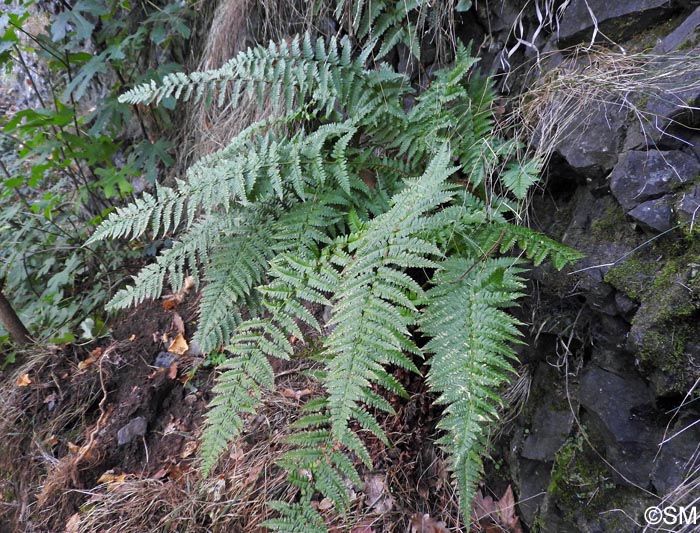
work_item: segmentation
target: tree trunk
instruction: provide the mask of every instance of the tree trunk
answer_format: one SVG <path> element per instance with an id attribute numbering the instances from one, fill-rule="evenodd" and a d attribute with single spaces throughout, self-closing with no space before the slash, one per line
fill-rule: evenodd
<path id="1" fill-rule="evenodd" d="M 29 343 L 31 339 L 28 331 L 12 307 L 10 303 L 4 295 L 0 288 L 0 321 L 7 330 L 8 331 L 13 342 L 19 346 L 23 346 Z"/>

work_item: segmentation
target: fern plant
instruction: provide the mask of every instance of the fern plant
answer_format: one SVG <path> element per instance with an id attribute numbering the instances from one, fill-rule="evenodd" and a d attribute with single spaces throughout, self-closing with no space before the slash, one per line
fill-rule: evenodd
<path id="1" fill-rule="evenodd" d="M 324 518 L 312 503 L 321 494 L 342 514 L 350 508 L 348 484 L 361 485 L 359 465 L 372 466 L 364 437 L 369 434 L 390 445 L 376 415 L 394 412 L 385 393 L 406 397 L 405 389 L 391 372 L 397 366 L 418 374 L 417 361 L 428 360 L 427 382 L 444 409 L 442 445 L 448 455 L 465 515 L 481 470 L 487 430 L 500 405 L 499 387 L 511 377 L 512 343 L 518 342 L 517 321 L 504 310 L 521 295 L 522 254 L 539 264 L 549 256 L 558 269 L 579 255 L 552 240 L 510 222 L 511 215 L 537 178 L 537 162 L 505 164 L 514 146 L 492 136 L 489 84 L 469 74 L 477 60 L 460 47 L 453 68 L 440 72 L 423 94 L 415 95 L 406 77 L 384 66 L 366 69 L 367 53 L 354 57 L 348 40 L 324 42 L 306 37 L 243 52 L 218 71 L 168 75 L 161 84 L 141 85 L 121 97 L 124 102 L 150 103 L 171 95 L 179 99 L 210 98 L 222 105 L 247 90 L 277 105 L 276 118 L 253 124 L 220 151 L 199 161 L 174 188 L 162 187 L 112 214 L 97 230 L 90 241 L 111 237 L 138 237 L 145 232 L 177 234 L 178 240 L 111 300 L 114 309 L 160 295 L 166 280 L 177 291 L 188 273 L 203 284 L 197 340 L 206 352 L 226 344 L 228 359 L 221 364 L 201 444 L 203 473 L 211 472 L 220 456 L 262 402 L 263 391 L 275 389 L 271 359 L 294 357 L 293 337 L 303 340 L 308 331 L 322 338 L 318 355 L 324 367 L 316 375 L 326 393 L 308 402 L 290 440 L 292 448 L 280 461 L 299 494 L 295 502 L 270 502 L 279 515 L 265 526 L 282 531 L 325 531 Z M 332 308 L 330 324 L 321 324 L 312 304 Z M 414 335 L 418 329 L 428 341 L 420 347 Z M 409 112 L 404 104 L 407 99 L 416 99 Z"/>

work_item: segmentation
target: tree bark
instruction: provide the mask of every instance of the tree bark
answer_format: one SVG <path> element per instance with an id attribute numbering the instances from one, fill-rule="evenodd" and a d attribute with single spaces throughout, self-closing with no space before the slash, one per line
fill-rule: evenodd
<path id="1" fill-rule="evenodd" d="M 24 346 L 30 342 L 31 340 L 30 334 L 12 307 L 10 303 L 4 295 L 0 287 L 0 321 L 7 330 L 8 331 L 13 342 L 19 346 Z"/>

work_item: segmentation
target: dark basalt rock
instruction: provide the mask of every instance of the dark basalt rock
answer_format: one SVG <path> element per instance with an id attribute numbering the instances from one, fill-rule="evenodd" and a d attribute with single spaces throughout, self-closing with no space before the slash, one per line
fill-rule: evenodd
<path id="1" fill-rule="evenodd" d="M 651 200 L 638 205 L 638 206 L 628 212 L 629 215 L 648 229 L 659 233 L 667 231 L 673 227 L 673 212 L 666 199 L 662 198 Z"/>
<path id="2" fill-rule="evenodd" d="M 667 442 L 661 446 L 660 452 L 651 475 L 654 488 L 662 494 L 666 494 L 674 490 L 680 485 L 690 468 L 689 460 L 695 455 L 700 438 L 700 425 L 697 415 L 686 414 L 680 417 L 670 429 L 667 436 Z"/>
<path id="3" fill-rule="evenodd" d="M 677 194 L 677 202 L 675 208 L 676 214 L 680 222 L 695 226 L 697 224 L 696 220 L 700 211 L 700 188 L 698 185 L 694 185 L 690 191 Z"/>
<path id="4" fill-rule="evenodd" d="M 673 10 L 672 2 L 665 0 L 627 0 L 623 2 L 612 2 L 608 0 L 573 0 L 565 11 L 559 26 L 558 39 L 561 47 L 565 47 L 575 43 L 590 41 L 597 27 L 598 33 L 595 40 L 600 41 L 607 39 L 616 42 L 632 37 L 637 33 L 649 27 L 650 21 L 671 14 Z"/>
<path id="5" fill-rule="evenodd" d="M 640 531 L 644 508 L 659 502 L 639 486 L 662 495 L 678 488 L 700 440 L 700 424 L 694 425 L 659 448 L 660 442 L 696 422 L 698 413 L 687 410 L 668 427 L 670 402 L 684 396 L 697 380 L 700 349 L 698 334 L 700 249 L 687 234 L 687 225 L 697 223 L 700 207 L 700 110 L 700 9 L 700 1 L 636 0 L 613 2 L 606 0 L 571 0 L 558 15 L 556 27 L 546 23 L 547 14 L 522 9 L 523 4 L 507 0 L 496 4 L 476 3 L 472 14 L 486 34 L 480 50 L 484 72 L 509 71 L 498 86 L 505 93 L 538 86 L 553 68 L 566 62 L 584 69 L 591 57 L 584 50 L 595 35 L 596 44 L 612 45 L 615 53 L 629 53 L 631 67 L 639 65 L 635 80 L 648 80 L 648 87 L 622 94 L 613 90 L 608 101 L 588 105 L 570 131 L 559 123 L 557 147 L 549 163 L 545 194 L 531 203 L 533 226 L 586 255 L 564 272 L 555 272 L 545 264 L 532 271 L 533 298 L 523 309 L 534 308 L 536 342 L 518 353 L 522 362 L 541 362 L 533 378 L 531 394 L 505 446 L 522 521 L 543 531 Z M 567 344 L 565 367 L 561 365 L 561 343 Z M 683 226 L 653 240 L 649 238 L 673 229 L 678 222 Z M 639 51 L 652 52 L 656 57 L 632 55 Z M 568 316 L 566 306 L 576 309 Z M 567 47 L 576 46 L 577 56 Z"/>
<path id="6" fill-rule="evenodd" d="M 606 458 L 617 471 L 614 475 L 620 484 L 647 486 L 661 432 L 654 422 L 643 415 L 654 403 L 655 397 L 642 379 L 631 374 L 622 376 L 591 366 L 584 371 L 581 378 L 579 400 L 588 413 L 588 422 L 604 438 L 606 450 Z"/>
<path id="7" fill-rule="evenodd" d="M 571 410 L 562 411 L 554 410 L 551 405 L 540 405 L 534 416 L 532 427 L 528 436 L 525 440 L 521 453 L 522 457 L 533 460 L 545 462 L 553 461 L 556 453 L 564 443 L 572 427 L 574 419 Z"/>
<path id="8" fill-rule="evenodd" d="M 671 151 L 646 150 L 642 151 L 631 151 L 621 154 L 610 176 L 610 188 L 613 195 L 625 210 L 629 211 L 641 204 L 669 193 L 675 188 L 681 185 L 692 181 L 700 171 L 700 162 L 693 156 L 680 151 Z"/>
<path id="9" fill-rule="evenodd" d="M 679 50 L 684 51 L 690 51 L 700 46 L 700 8 L 697 8 L 672 32 L 658 42 L 653 51 L 656 54 L 667 54 L 671 52 Z"/>
<path id="10" fill-rule="evenodd" d="M 130 443 L 136 438 L 145 435 L 147 428 L 147 422 L 145 418 L 140 416 L 133 419 L 127 424 L 118 430 L 117 437 L 119 446 Z"/>
<path id="11" fill-rule="evenodd" d="M 587 178 L 594 179 L 605 176 L 617 163 L 619 150 L 624 139 L 624 135 L 628 118 L 627 111 L 624 107 L 611 105 L 600 105 L 599 110 L 586 121 L 585 125 L 576 124 L 574 130 L 563 135 L 563 139 L 558 144 L 556 150 L 577 173 Z"/>

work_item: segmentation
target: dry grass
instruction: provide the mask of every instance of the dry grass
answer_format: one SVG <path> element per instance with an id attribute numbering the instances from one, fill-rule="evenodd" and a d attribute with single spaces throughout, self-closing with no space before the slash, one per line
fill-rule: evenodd
<path id="1" fill-rule="evenodd" d="M 290 433 L 289 422 L 298 415 L 299 401 L 277 392 L 270 392 L 257 416 L 251 417 L 248 428 L 230 448 L 211 477 L 202 480 L 194 463 L 183 462 L 170 468 L 167 476 L 161 480 L 128 476 L 123 480 L 107 482 L 81 493 L 89 497 L 79 512 L 72 516 L 66 527 L 67 532 L 99 531 L 106 533 L 134 533 L 148 531 L 218 532 L 263 531 L 259 524 L 274 515 L 265 502 L 275 500 L 294 501 L 298 491 L 287 482 L 285 472 L 274 463 L 288 448 L 283 439 Z M 278 384 L 278 391 L 312 389 L 316 385 L 296 372 L 285 374 Z M 354 521 L 361 517 L 359 513 L 347 519 Z"/>
<path id="2" fill-rule="evenodd" d="M 272 511 L 266 505 L 267 501 L 278 499 L 291 501 L 296 493 L 286 482 L 286 474 L 274 463 L 288 447 L 282 442 L 288 430 L 288 420 L 295 415 L 299 402 L 275 393 L 269 393 L 259 415 L 250 419 L 248 430 L 232 445 L 228 454 L 223 457 L 213 476 L 202 480 L 194 463 L 186 461 L 171 465 L 161 479 L 141 478 L 131 475 L 117 481 L 106 482 L 82 493 L 90 497 L 81 507 L 82 511 L 72 516 L 66 531 L 101 531 L 105 533 L 133 533 L 147 531 L 225 532 L 234 531 L 254 531 L 262 521 L 271 516 Z M 298 376 L 289 376 L 283 387 L 305 386 Z"/>
<path id="3" fill-rule="evenodd" d="M 547 64 L 552 57 L 541 56 L 536 65 L 530 68 L 525 77 L 525 86 L 532 82 L 531 88 L 516 98 L 512 104 L 513 110 L 501 123 L 502 130 L 513 132 L 526 149 L 527 154 L 546 162 L 560 143 L 566 139 L 587 135 L 587 127 L 596 116 L 621 112 L 626 113 L 637 121 L 648 144 L 665 135 L 671 135 L 670 130 L 675 126 L 687 126 L 686 118 L 700 109 L 684 102 L 687 94 L 700 90 L 700 57 L 696 54 L 674 54 L 661 56 L 641 53 L 627 54 L 606 49 L 580 46 L 566 51 L 566 56 L 561 63 L 543 75 L 540 67 Z M 653 110 L 662 106 L 672 108 L 671 116 L 666 118 Z"/>
<path id="4" fill-rule="evenodd" d="M 86 412 L 101 394 L 98 377 L 93 374 L 82 375 L 79 383 L 80 397 L 61 403 L 64 392 L 59 386 L 60 378 L 55 379 L 56 374 L 71 371 L 58 365 L 66 356 L 55 346 L 49 350 L 27 354 L 27 361 L 5 377 L 0 386 L 0 434 L 4 437 L 0 440 L 0 520 L 18 524 L 45 523 L 62 510 L 67 501 L 67 494 L 59 490 L 76 476 L 77 470 L 59 462 L 54 452 L 57 441 L 56 436 L 79 426 L 85 421 Z M 48 504 L 45 499 L 39 504 L 35 495 L 41 494 L 44 487 L 57 496 Z M 26 375 L 33 381 L 29 385 L 21 387 L 17 385 L 20 377 Z M 43 414 L 52 400 L 57 406 L 46 419 Z M 58 395 L 47 391 L 55 386 L 59 389 Z"/>
<path id="5" fill-rule="evenodd" d="M 290 434 L 289 424 L 299 415 L 299 408 L 308 398 L 322 393 L 319 384 L 293 369 L 279 373 L 276 391 L 268 393 L 260 410 L 249 418 L 247 429 L 230 447 L 211 477 L 202 480 L 195 463 L 188 458 L 166 466 L 157 479 L 132 475 L 108 480 L 88 490 L 68 489 L 67 494 L 84 500 L 79 512 L 72 515 L 65 524 L 66 533 L 88 532 L 125 533 L 180 531 L 189 533 L 263 531 L 260 524 L 275 513 L 266 503 L 273 500 L 293 502 L 298 495 L 296 489 L 288 483 L 286 473 L 274 463 L 289 448 L 284 439 Z M 434 445 L 433 424 L 429 398 L 421 394 L 414 398 L 420 415 L 412 432 L 404 427 L 408 406 L 402 407 L 398 416 L 384 418 L 383 426 L 393 446 L 388 450 L 378 442 L 368 444 L 378 469 L 370 471 L 359 467 L 365 486 L 349 488 L 353 495 L 351 511 L 344 517 L 337 517 L 330 511 L 324 512 L 330 530 L 337 533 L 370 526 L 377 532 L 403 533 L 412 516 L 427 514 L 455 528 L 461 527 L 457 496 L 447 469 L 447 461 Z M 288 391 L 310 391 L 300 402 Z"/>

